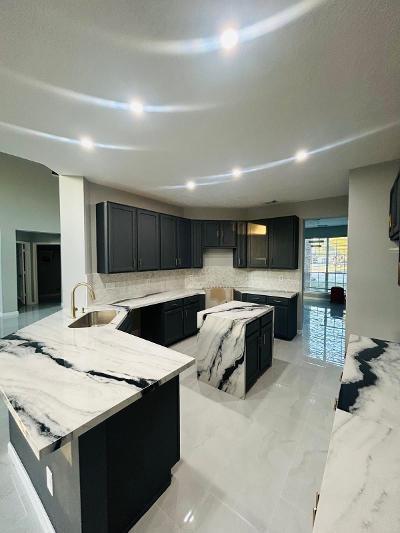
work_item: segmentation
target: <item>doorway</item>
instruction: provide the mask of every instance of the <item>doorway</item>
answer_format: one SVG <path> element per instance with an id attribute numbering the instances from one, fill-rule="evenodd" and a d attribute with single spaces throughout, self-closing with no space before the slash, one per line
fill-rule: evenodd
<path id="1" fill-rule="evenodd" d="M 48 303 L 61 303 L 61 269 L 60 244 L 36 244 L 36 257 L 37 279 L 37 300 L 39 304 Z"/>

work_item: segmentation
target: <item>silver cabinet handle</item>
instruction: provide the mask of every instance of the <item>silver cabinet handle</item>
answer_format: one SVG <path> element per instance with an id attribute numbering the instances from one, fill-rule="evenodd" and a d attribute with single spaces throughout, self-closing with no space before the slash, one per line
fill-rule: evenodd
<path id="1" fill-rule="evenodd" d="M 138 263 L 139 267 L 143 266 L 142 265 L 142 260 L 140 259 L 139 258 Z"/>
<path id="2" fill-rule="evenodd" d="M 263 338 L 263 343 L 265 346 L 266 342 L 266 336 L 265 332 L 263 336 L 264 340 Z"/>
<path id="3" fill-rule="evenodd" d="M 175 258 L 175 265 L 178 266 L 178 258 Z"/>

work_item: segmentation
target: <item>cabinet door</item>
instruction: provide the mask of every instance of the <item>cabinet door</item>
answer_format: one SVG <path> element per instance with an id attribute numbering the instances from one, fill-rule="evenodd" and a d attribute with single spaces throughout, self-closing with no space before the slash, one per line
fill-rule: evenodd
<path id="1" fill-rule="evenodd" d="M 159 214 L 155 212 L 139 209 L 137 211 L 138 239 L 138 271 L 155 270 L 160 269 L 160 243 L 159 220 Z"/>
<path id="2" fill-rule="evenodd" d="M 230 221 L 220 221 L 220 247 L 236 247 L 236 222 Z"/>
<path id="3" fill-rule="evenodd" d="M 289 311 L 287 306 L 274 305 L 274 333 L 275 337 L 284 339 L 288 338 L 288 321 L 289 317 L 288 315 Z"/>
<path id="4" fill-rule="evenodd" d="M 108 273 L 131 272 L 137 270 L 137 264 L 136 255 L 137 251 L 136 244 L 136 209 L 131 207 L 107 202 L 107 208 L 108 230 L 108 256 L 109 260 Z"/>
<path id="5" fill-rule="evenodd" d="M 191 229 L 190 220 L 181 218 L 177 220 L 177 246 L 178 268 L 190 268 L 191 264 Z"/>
<path id="6" fill-rule="evenodd" d="M 234 249 L 233 260 L 233 266 L 237 268 L 247 268 L 247 223 L 239 221 L 237 224 L 237 235 L 236 248 Z"/>
<path id="7" fill-rule="evenodd" d="M 268 268 L 268 232 L 267 225 L 258 223 L 249 222 L 248 225 L 247 242 L 248 246 L 247 261 L 247 266 L 253 268 Z"/>
<path id="8" fill-rule="evenodd" d="M 192 220 L 191 223 L 191 268 L 203 268 L 203 259 L 202 236 L 202 222 L 198 220 Z"/>
<path id="9" fill-rule="evenodd" d="M 203 247 L 220 247 L 220 221 L 203 221 Z"/>
<path id="10" fill-rule="evenodd" d="M 198 303 L 195 303 L 184 306 L 184 336 L 186 337 L 194 335 L 197 333 L 197 314 L 199 310 L 200 312 L 200 307 Z"/>
<path id="11" fill-rule="evenodd" d="M 298 218 L 294 216 L 274 218 L 268 221 L 269 237 L 269 267 L 273 269 L 298 269 L 298 243 L 299 237 Z"/>
<path id="12" fill-rule="evenodd" d="M 178 308 L 167 311 L 164 312 L 163 323 L 164 336 L 163 337 L 164 345 L 168 346 L 169 345 L 179 341 L 183 338 L 183 307 L 178 307 Z"/>
<path id="13" fill-rule="evenodd" d="M 399 240 L 400 232 L 400 174 L 399 174 L 390 192 L 390 202 L 389 225 L 389 238 L 394 241 Z"/>
<path id="14" fill-rule="evenodd" d="M 245 363 L 246 367 L 246 390 L 247 392 L 255 382 L 259 374 L 259 330 L 246 337 L 246 355 L 245 353 L 246 361 Z"/>
<path id="15" fill-rule="evenodd" d="M 172 269 L 177 268 L 178 264 L 177 257 L 177 219 L 172 216 L 162 214 L 160 217 L 160 257 L 161 269 Z"/>
<path id="16" fill-rule="evenodd" d="M 260 342 L 259 365 L 259 372 L 262 373 L 269 367 L 271 366 L 272 362 L 273 336 L 272 326 L 272 322 L 271 322 L 262 327 L 261 332 Z"/>

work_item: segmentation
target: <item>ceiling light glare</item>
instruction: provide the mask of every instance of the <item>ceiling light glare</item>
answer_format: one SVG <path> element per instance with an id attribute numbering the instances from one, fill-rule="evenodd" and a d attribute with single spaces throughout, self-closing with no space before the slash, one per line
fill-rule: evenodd
<path id="1" fill-rule="evenodd" d="M 238 179 L 242 176 L 243 172 L 241 168 L 239 167 L 234 167 L 232 170 L 232 174 L 233 178 Z"/>
<path id="2" fill-rule="evenodd" d="M 295 158 L 297 162 L 302 162 L 309 158 L 309 153 L 305 150 L 300 150 L 295 154 Z"/>
<path id="3" fill-rule="evenodd" d="M 229 28 L 225 30 L 221 33 L 220 40 L 221 47 L 225 50 L 231 50 L 237 46 L 239 41 L 239 36 L 238 32 L 234 29 L 233 28 Z"/>
<path id="4" fill-rule="evenodd" d="M 139 100 L 134 100 L 130 102 L 129 106 L 131 111 L 135 114 L 139 116 L 143 115 L 144 111 L 144 104 Z"/>
<path id="5" fill-rule="evenodd" d="M 194 190 L 196 187 L 196 183 L 193 181 L 188 181 L 186 185 L 187 189 L 190 190 Z"/>
<path id="6" fill-rule="evenodd" d="M 80 143 L 82 147 L 88 150 L 92 150 L 94 147 L 94 143 L 90 138 L 86 137 L 82 137 L 80 140 Z"/>

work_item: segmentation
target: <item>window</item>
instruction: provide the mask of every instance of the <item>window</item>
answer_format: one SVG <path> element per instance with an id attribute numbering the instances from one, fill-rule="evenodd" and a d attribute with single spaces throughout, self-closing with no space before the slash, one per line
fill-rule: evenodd
<path id="1" fill-rule="evenodd" d="M 304 287 L 304 291 L 311 293 L 316 292 L 325 293 L 329 292 L 331 287 L 336 286 L 346 289 L 347 285 L 347 253 L 348 241 L 347 237 L 331 237 L 327 238 L 311 238 L 305 239 Z"/>

